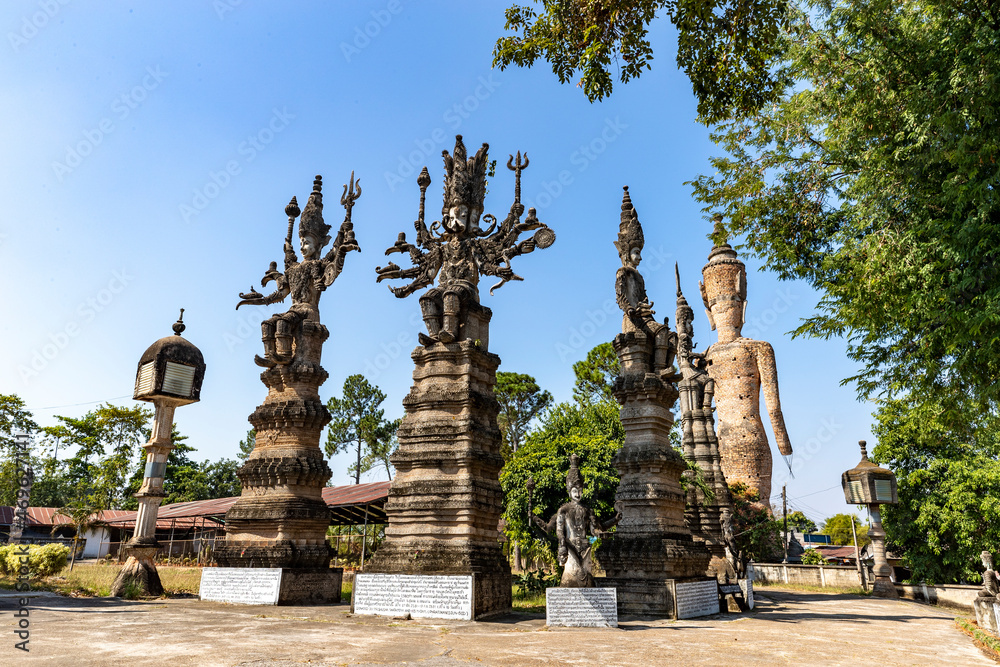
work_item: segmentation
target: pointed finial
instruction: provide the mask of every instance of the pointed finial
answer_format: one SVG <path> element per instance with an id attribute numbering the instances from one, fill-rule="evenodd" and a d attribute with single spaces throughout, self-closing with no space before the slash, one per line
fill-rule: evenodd
<path id="1" fill-rule="evenodd" d="M 675 261 L 675 274 L 677 290 L 677 296 L 679 299 L 683 297 L 680 284 L 679 269 L 678 262 Z"/>
<path id="2" fill-rule="evenodd" d="M 176 336 L 177 334 L 179 337 L 186 328 L 183 322 L 183 313 L 185 309 L 181 308 L 179 318 L 172 326 L 172 328 Z"/>
<path id="3" fill-rule="evenodd" d="M 431 182 L 428 170 L 425 165 L 422 170 L 418 176 L 417 183 L 420 188 L 426 188 Z"/>
<path id="4" fill-rule="evenodd" d="M 868 460 L 868 455 L 866 447 L 866 440 L 860 440 L 859 443 L 862 455 L 862 460 Z"/>
<path id="5" fill-rule="evenodd" d="M 288 204 L 285 208 L 285 212 L 288 217 L 292 219 L 297 218 L 301 211 L 299 207 L 295 196 L 293 196 Z"/>
<path id="6" fill-rule="evenodd" d="M 322 190 L 322 175 L 316 175 L 314 180 L 314 184 L 313 193 L 321 194 Z"/>
<path id="7" fill-rule="evenodd" d="M 630 198 L 629 191 L 629 186 L 625 185 L 627 186 L 623 186 L 624 193 L 621 207 L 622 211 L 626 211 L 634 208 Z"/>

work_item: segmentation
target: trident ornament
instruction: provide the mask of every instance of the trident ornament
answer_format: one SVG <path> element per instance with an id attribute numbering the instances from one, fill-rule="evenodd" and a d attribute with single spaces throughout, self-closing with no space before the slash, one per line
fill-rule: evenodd
<path id="1" fill-rule="evenodd" d="M 344 191 L 340 202 L 345 209 L 346 213 L 345 221 L 350 222 L 351 220 L 352 209 L 355 202 L 362 194 L 362 190 L 360 186 L 360 178 L 356 182 L 354 176 L 354 171 L 352 170 L 350 181 L 350 185 L 344 184 Z"/>
<path id="2" fill-rule="evenodd" d="M 519 150 L 516 157 L 516 161 L 513 155 L 509 156 L 507 168 L 515 172 L 515 203 L 520 203 L 521 189 L 521 174 L 522 170 L 528 167 L 529 163 L 528 157 L 525 152 L 522 164 L 522 156 Z"/>

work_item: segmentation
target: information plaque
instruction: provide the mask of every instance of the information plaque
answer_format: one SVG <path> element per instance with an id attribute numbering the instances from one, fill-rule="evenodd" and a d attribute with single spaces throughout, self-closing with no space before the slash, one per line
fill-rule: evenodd
<path id="1" fill-rule="evenodd" d="M 546 623 L 550 626 L 581 627 L 618 627 L 617 606 L 617 590 L 613 588 L 569 588 L 551 587 L 546 590 Z"/>
<path id="2" fill-rule="evenodd" d="M 413 618 L 432 618 L 466 620 L 473 620 L 473 576 L 378 574 L 360 574 L 355 575 L 352 603 L 354 613 L 385 616 L 400 616 L 408 614 Z"/>
<path id="3" fill-rule="evenodd" d="M 239 568 L 205 567 L 202 572 L 199 594 L 202 600 L 251 605 L 276 605 L 278 602 L 282 571 L 280 568 Z"/>
<path id="4" fill-rule="evenodd" d="M 716 579 L 702 581 L 677 583 L 675 587 L 675 594 L 677 619 L 683 619 L 716 614 L 720 612 L 718 583 Z"/>

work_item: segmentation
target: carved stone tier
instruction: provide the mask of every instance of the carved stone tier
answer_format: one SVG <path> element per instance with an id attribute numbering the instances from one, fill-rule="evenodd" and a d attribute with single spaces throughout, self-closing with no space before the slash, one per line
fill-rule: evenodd
<path id="1" fill-rule="evenodd" d="M 703 542 L 712 555 L 713 565 L 709 574 L 717 576 L 728 570 L 725 537 L 723 531 L 723 508 L 731 507 L 730 495 L 721 466 L 718 443 L 715 438 L 713 412 L 710 408 L 696 408 L 684 413 L 683 436 L 684 457 L 697 464 L 702 473 L 702 480 L 715 496 L 708 500 L 703 489 L 694 482 L 695 472 L 687 469 L 684 474 L 688 480 L 686 521 L 696 540 Z M 682 392 L 686 389 L 683 385 L 679 388 Z"/>
<path id="2" fill-rule="evenodd" d="M 241 497 L 226 514 L 227 535 L 224 543 L 215 550 L 216 559 L 221 567 L 277 567 L 303 575 L 282 577 L 281 603 L 339 601 L 339 570 L 329 568 L 331 553 L 326 537 L 330 514 L 321 494 L 332 473 L 319 446 L 322 429 L 331 419 L 317 389 L 328 376 L 319 363 L 322 344 L 329 336 L 326 327 L 312 320 L 304 320 L 294 362 L 266 369 L 260 377 L 268 388 L 268 397 L 248 418 L 256 431 L 256 447 L 237 473 L 243 486 Z M 300 584 L 303 576 L 311 583 L 307 587 Z"/>
<path id="3" fill-rule="evenodd" d="M 686 465 L 682 456 L 670 445 L 669 432 L 673 423 L 671 408 L 678 396 L 677 389 L 649 371 L 652 342 L 645 333 L 636 331 L 616 336 L 614 346 L 621 362 L 622 374 L 616 380 L 613 392 L 621 404 L 621 417 L 626 433 L 625 440 L 613 463 L 621 475 L 615 503 L 623 515 L 616 532 L 602 541 L 597 557 L 608 577 L 598 585 L 618 587 L 619 613 L 623 615 L 646 615 L 672 617 L 675 613 L 670 580 L 702 579 L 711 557 L 704 545 L 697 543 L 685 523 L 685 494 L 679 482 Z"/>
<path id="4" fill-rule="evenodd" d="M 415 363 L 414 385 L 403 403 L 406 413 L 397 432 L 399 447 L 391 460 L 396 470 L 385 509 L 389 521 L 384 540 L 366 568 L 369 573 L 444 575 L 474 575 L 474 607 L 477 617 L 511 608 L 511 578 L 509 565 L 500 548 L 498 525 L 504 500 L 498 477 L 503 463 L 500 453 L 500 434 L 497 424 L 498 405 L 493 392 L 499 357 L 487 351 L 490 310 L 470 301 L 458 342 L 417 347 L 411 356 Z"/>

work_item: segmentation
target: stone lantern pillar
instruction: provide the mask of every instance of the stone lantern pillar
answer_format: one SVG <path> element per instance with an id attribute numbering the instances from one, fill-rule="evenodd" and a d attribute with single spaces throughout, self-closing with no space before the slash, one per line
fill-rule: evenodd
<path id="1" fill-rule="evenodd" d="M 886 534 L 881 523 L 880 504 L 898 504 L 896 477 L 890 470 L 882 468 L 869 461 L 865 441 L 861 439 L 860 444 L 862 459 L 856 467 L 842 474 L 842 484 L 847 502 L 851 504 L 863 504 L 868 506 L 873 522 L 868 534 L 872 540 L 874 555 L 874 576 L 873 595 L 898 600 L 898 594 L 890 577 L 892 571 L 886 557 L 885 540 Z"/>
<path id="2" fill-rule="evenodd" d="M 146 350 L 139 362 L 133 399 L 151 402 L 155 405 L 154 422 L 149 442 L 145 445 L 146 461 L 143 483 L 136 495 L 139 505 L 133 537 L 126 545 L 127 560 L 111 588 L 112 596 L 120 596 L 130 582 L 138 586 L 142 593 L 150 595 L 161 595 L 163 591 L 154 560 L 160 546 L 155 537 L 158 508 L 164 497 L 163 487 L 166 464 L 170 452 L 173 448 L 171 437 L 175 407 L 200 400 L 200 390 L 206 367 L 201 352 L 181 335 L 185 328 L 181 315 L 173 327 L 174 335 L 158 340 Z"/>

